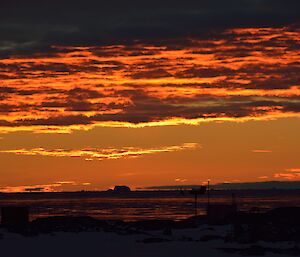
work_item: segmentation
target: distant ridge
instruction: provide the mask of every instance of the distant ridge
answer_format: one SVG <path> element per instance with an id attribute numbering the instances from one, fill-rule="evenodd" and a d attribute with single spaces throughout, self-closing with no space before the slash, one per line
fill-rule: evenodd
<path id="1" fill-rule="evenodd" d="M 218 190 L 231 189 L 243 190 L 252 189 L 300 189 L 300 181 L 267 181 L 263 182 L 253 182 L 231 183 L 223 183 L 212 185 L 211 186 L 212 189 L 220 189 Z M 202 185 L 168 185 L 166 186 L 157 186 L 147 187 L 146 189 L 158 190 L 185 189 L 190 189 L 199 187 Z"/>

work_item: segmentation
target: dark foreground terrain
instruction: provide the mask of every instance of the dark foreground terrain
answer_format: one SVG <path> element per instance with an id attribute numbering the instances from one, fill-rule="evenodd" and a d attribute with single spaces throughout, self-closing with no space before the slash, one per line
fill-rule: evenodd
<path id="1" fill-rule="evenodd" d="M 196 216 L 186 219 L 177 221 L 169 220 L 150 220 L 130 222 L 118 220 L 100 220 L 89 217 L 59 216 L 36 219 L 25 225 L 2 227 L 0 244 L 3 251 L 7 254 L 11 252 L 12 256 L 38 256 L 40 247 L 50 249 L 46 252 L 43 252 L 43 256 L 83 256 L 84 250 L 91 256 L 98 256 L 97 252 L 92 252 L 97 249 L 102 252 L 102 256 L 134 256 L 184 256 L 197 256 L 204 253 L 208 256 L 300 256 L 300 207 L 286 207 L 275 209 L 262 213 L 239 212 L 219 220 L 211 221 L 207 216 Z M 22 255 L 19 248 L 12 247 L 16 243 L 21 244 L 29 255 Z M 61 252 L 54 255 L 53 250 L 59 248 Z"/>

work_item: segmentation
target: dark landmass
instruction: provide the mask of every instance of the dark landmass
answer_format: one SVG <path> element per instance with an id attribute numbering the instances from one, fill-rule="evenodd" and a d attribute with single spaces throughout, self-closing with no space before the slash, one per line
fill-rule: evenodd
<path id="1" fill-rule="evenodd" d="M 66 192 L 68 191 L 60 192 L 44 192 L 37 190 L 32 190 L 23 192 L 13 193 L 0 192 L 0 198 L 13 198 L 18 197 L 23 198 L 35 196 L 52 197 L 94 197 L 173 197 L 186 196 L 190 194 L 190 190 L 203 187 L 203 185 L 168 185 L 166 186 L 154 186 L 136 190 L 130 190 L 130 188 L 126 186 L 116 186 L 114 190 L 111 189 L 103 191 L 78 191 Z M 300 193 L 300 181 L 268 181 L 264 182 L 255 182 L 233 183 L 224 183 L 211 185 L 210 190 L 215 196 L 224 195 L 235 193 L 240 196 L 249 195 L 262 195 L 260 194 L 269 195 L 280 194 L 286 192 L 287 190 L 291 193 Z"/>
<path id="2" fill-rule="evenodd" d="M 67 192 L 31 192 L 9 193 L 0 193 L 0 199 L 28 199 L 41 198 L 45 199 L 49 198 L 53 199 L 54 198 L 98 198 L 112 197 L 119 198 L 152 198 L 175 197 L 192 197 L 190 190 L 186 189 L 175 189 L 170 190 L 141 190 L 133 191 L 122 193 L 116 193 L 109 191 L 89 191 Z M 234 194 L 240 197 L 255 196 L 281 196 L 286 194 L 291 195 L 300 195 L 300 189 L 234 189 L 211 189 L 210 192 L 213 197 L 222 197 L 226 196 L 230 197 L 233 193 Z"/>
<path id="3" fill-rule="evenodd" d="M 263 182 L 252 182 L 230 183 L 223 183 L 212 185 L 212 189 L 219 190 L 224 190 L 228 189 L 237 190 L 267 190 L 282 189 L 289 190 L 300 189 L 300 181 L 265 181 Z M 155 190 L 166 190 L 187 189 L 198 188 L 202 186 L 200 185 L 168 185 L 164 186 L 155 186 L 149 187 L 146 189 Z"/>

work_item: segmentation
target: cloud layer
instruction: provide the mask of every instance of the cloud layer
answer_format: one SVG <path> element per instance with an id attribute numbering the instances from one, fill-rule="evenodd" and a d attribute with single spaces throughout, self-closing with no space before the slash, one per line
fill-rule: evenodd
<path id="1" fill-rule="evenodd" d="M 95 160 L 99 161 L 104 160 L 108 160 L 126 158 L 135 158 L 140 157 L 145 155 L 162 153 L 179 151 L 184 150 L 193 150 L 201 147 L 196 143 L 185 143 L 181 145 L 168 146 L 153 148 L 137 148 L 133 147 L 113 148 L 98 149 L 96 148 L 74 149 L 47 149 L 41 148 L 27 149 L 5 150 L 1 150 L 0 153 L 11 153 L 19 155 L 41 156 L 60 157 L 79 157 L 84 159 L 87 161 L 91 161 Z"/>
<path id="2" fill-rule="evenodd" d="M 285 172 L 277 173 L 274 174 L 274 178 L 280 179 L 295 180 L 300 180 L 300 168 L 292 168 L 290 169 L 286 169 L 286 171 Z"/>
<path id="3" fill-rule="evenodd" d="M 225 29 L 236 27 L 274 27 L 299 22 L 300 5 L 298 0 L 188 0 L 184 1 L 178 0 L 169 0 L 161 1 L 157 0 L 147 1 L 129 0 L 125 1 L 121 0 L 102 1 L 96 0 L 87 0 L 83 3 L 75 0 L 55 0 L 49 1 L 29 0 L 25 1 L 11 0 L 1 4 L 0 15 L 0 51 L 3 55 L 18 53 L 24 53 L 28 54 L 39 51 L 51 51 L 50 45 L 82 45 L 86 46 L 97 45 L 109 45 L 115 43 L 133 42 L 135 40 L 159 40 L 167 38 L 184 38 L 188 36 L 199 36 L 204 37 L 213 30 L 221 31 Z"/>
<path id="4" fill-rule="evenodd" d="M 1 132 L 24 130 L 55 132 L 68 132 L 74 129 L 87 129 L 97 126 L 114 126 L 135 127 L 177 124 L 197 124 L 204 121 L 221 121 L 232 120 L 236 121 L 270 119 L 284 117 L 299 117 L 300 105 L 300 81 L 299 77 L 300 67 L 300 30 L 296 25 L 277 28 L 248 28 L 230 29 L 202 38 L 198 37 L 171 39 L 159 42 L 139 41 L 131 44 L 77 47 L 71 46 L 52 46 L 52 53 L 36 54 L 29 56 L 20 56 L 0 59 L 0 128 Z"/>
<path id="5" fill-rule="evenodd" d="M 49 184 L 27 185 L 17 186 L 1 186 L 0 184 L 0 192 L 8 193 L 23 192 L 50 192 L 61 191 L 63 186 L 87 186 L 91 184 L 87 182 L 85 183 L 77 183 L 74 181 L 59 181 Z"/>

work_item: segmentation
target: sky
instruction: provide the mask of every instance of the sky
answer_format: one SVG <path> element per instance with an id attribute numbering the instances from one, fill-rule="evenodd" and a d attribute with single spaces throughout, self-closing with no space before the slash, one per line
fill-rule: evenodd
<path id="1" fill-rule="evenodd" d="M 102 190 L 121 184 L 137 188 L 166 185 L 202 184 L 209 179 L 214 183 L 279 180 L 288 181 L 300 180 L 299 146 L 300 142 L 300 2 L 295 0 L 266 0 L 130 1 L 113 0 L 104 2 L 95 0 L 77 1 L 62 0 L 44 1 L 30 0 L 21 2 L 13 0 L 1 4 L 0 17 L 0 191 L 7 192 L 30 191 L 51 191 Z"/>

